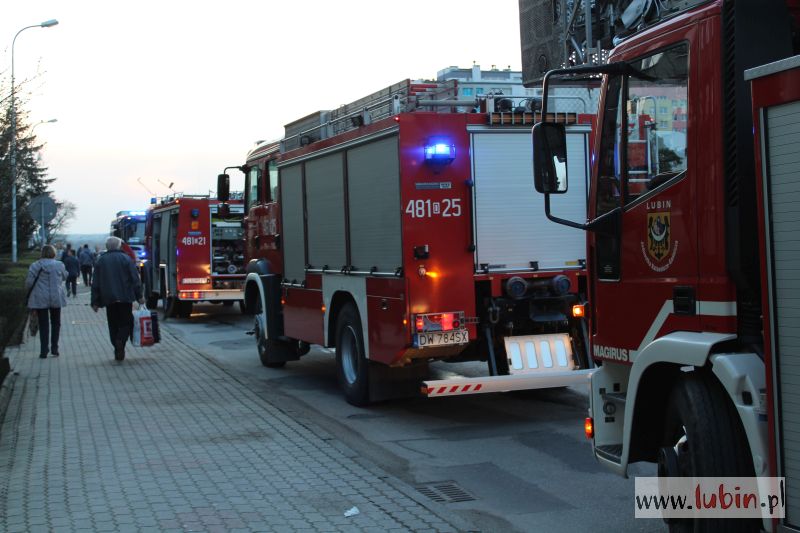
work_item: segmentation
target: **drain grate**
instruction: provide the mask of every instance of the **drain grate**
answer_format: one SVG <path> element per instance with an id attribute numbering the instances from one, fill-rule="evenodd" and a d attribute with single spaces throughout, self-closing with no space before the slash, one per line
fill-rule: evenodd
<path id="1" fill-rule="evenodd" d="M 422 494 L 434 501 L 440 503 L 451 503 L 473 501 L 477 499 L 470 494 L 456 483 L 452 481 L 439 481 L 417 486 L 417 490 Z"/>

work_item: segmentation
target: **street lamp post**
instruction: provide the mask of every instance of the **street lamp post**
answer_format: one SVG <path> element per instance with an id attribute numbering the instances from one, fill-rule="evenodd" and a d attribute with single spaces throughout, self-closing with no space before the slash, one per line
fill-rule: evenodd
<path id="1" fill-rule="evenodd" d="M 14 52 L 16 39 L 24 30 L 39 27 L 46 28 L 54 26 L 59 23 L 55 18 L 36 25 L 27 26 L 18 31 L 12 42 L 12 51 L 11 58 L 12 62 L 11 79 L 11 113 L 12 117 L 11 140 L 11 191 L 12 225 L 11 229 L 12 237 L 12 244 L 11 242 L 12 254 L 11 259 L 13 263 L 17 263 L 17 224 L 16 201 L 16 180 L 17 176 L 16 159 L 16 121 L 15 90 Z"/>
<path id="2" fill-rule="evenodd" d="M 53 123 L 57 122 L 57 119 L 53 118 L 54 119 L 44 120 L 40 121 L 33 125 L 30 130 L 32 136 L 32 134 L 36 127 L 43 124 Z"/>

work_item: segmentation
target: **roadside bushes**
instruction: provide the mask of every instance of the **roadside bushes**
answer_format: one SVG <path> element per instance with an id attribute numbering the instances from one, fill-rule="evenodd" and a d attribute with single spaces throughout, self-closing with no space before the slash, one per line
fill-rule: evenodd
<path id="1" fill-rule="evenodd" d="M 27 317 L 26 298 L 27 292 L 24 286 L 24 282 L 29 266 L 35 259 L 35 254 L 26 255 L 16 264 L 6 261 L 0 261 L 0 384 L 2 382 L 9 370 L 9 362 L 4 353 L 7 346 L 19 344 L 22 340 L 22 336 Z"/>

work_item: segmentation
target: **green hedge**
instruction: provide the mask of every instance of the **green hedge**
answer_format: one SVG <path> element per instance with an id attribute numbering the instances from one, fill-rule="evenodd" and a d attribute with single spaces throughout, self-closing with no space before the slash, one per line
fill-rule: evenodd
<path id="1" fill-rule="evenodd" d="M 22 339 L 22 333 L 27 319 L 26 298 L 27 292 L 24 283 L 30 264 L 37 259 L 38 254 L 24 254 L 16 264 L 6 261 L 0 261 L 0 357 L 3 357 L 6 346 L 19 344 Z"/>

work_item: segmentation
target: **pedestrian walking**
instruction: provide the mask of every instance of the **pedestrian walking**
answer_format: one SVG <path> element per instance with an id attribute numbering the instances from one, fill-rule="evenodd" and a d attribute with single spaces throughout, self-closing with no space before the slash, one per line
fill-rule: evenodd
<path id="1" fill-rule="evenodd" d="M 75 256 L 75 251 L 70 249 L 66 254 L 62 261 L 67 272 L 66 289 L 67 296 L 71 295 L 76 298 L 77 295 L 77 279 L 80 273 L 80 267 L 78 259 Z"/>
<path id="2" fill-rule="evenodd" d="M 68 256 L 70 251 L 72 251 L 72 246 L 70 243 L 66 243 L 66 244 L 65 248 L 61 251 L 61 255 L 59 256 L 59 260 L 63 262 L 64 258 Z"/>
<path id="3" fill-rule="evenodd" d="M 89 287 L 91 286 L 92 272 L 95 259 L 94 254 L 89 248 L 88 244 L 85 244 L 80 250 L 78 254 L 78 259 L 80 264 L 80 268 L 83 279 L 84 286 Z"/>
<path id="4" fill-rule="evenodd" d="M 114 348 L 114 354 L 117 361 L 125 360 L 125 344 L 132 334 L 133 322 L 132 305 L 136 300 L 140 305 L 144 304 L 141 282 L 133 260 L 121 250 L 123 241 L 117 237 L 109 237 L 106 242 L 106 252 L 99 258 L 95 267 L 92 283 L 91 300 L 92 309 L 96 312 L 102 307 L 106 308 L 110 340 Z"/>
<path id="5" fill-rule="evenodd" d="M 54 358 L 59 356 L 59 344 L 61 308 L 66 305 L 66 298 L 62 284 L 67 278 L 67 272 L 63 263 L 56 260 L 56 249 L 50 245 L 45 245 L 41 251 L 41 258 L 30 266 L 25 283 L 26 288 L 29 292 L 27 305 L 30 310 L 36 310 L 41 344 L 40 351 L 40 358 L 46 358 L 48 354 L 48 347 Z"/>

